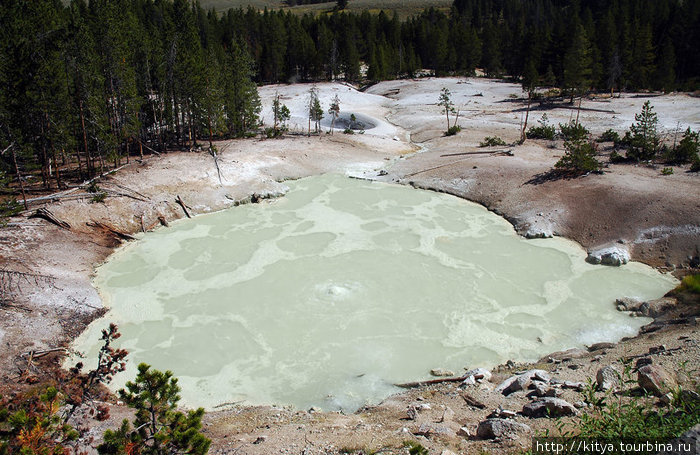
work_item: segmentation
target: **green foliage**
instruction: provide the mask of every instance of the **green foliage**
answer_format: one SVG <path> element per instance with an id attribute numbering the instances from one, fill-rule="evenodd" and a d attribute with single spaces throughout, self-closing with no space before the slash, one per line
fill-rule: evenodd
<path id="1" fill-rule="evenodd" d="M 696 294 L 700 294 L 700 274 L 692 274 L 686 276 L 682 279 L 681 283 L 673 292 L 688 292 Z"/>
<path id="2" fill-rule="evenodd" d="M 429 455 L 429 451 L 423 446 L 419 443 L 415 441 L 405 441 L 404 446 L 409 449 L 408 450 L 410 455 Z"/>
<path id="3" fill-rule="evenodd" d="M 693 172 L 700 172 L 700 158 L 696 159 L 691 163 L 690 171 Z"/>
<path id="4" fill-rule="evenodd" d="M 60 414 L 60 408 L 63 397 L 55 387 L 48 387 L 40 391 L 34 391 L 13 401 L 4 400 L 0 396 L 0 453 L 19 453 L 23 455 L 60 455 L 71 452 L 74 441 L 79 437 L 79 433 L 72 427 L 64 422 Z"/>
<path id="5" fill-rule="evenodd" d="M 635 123 L 630 127 L 628 141 L 629 139 L 629 147 L 627 153 L 628 157 L 637 161 L 644 161 L 654 159 L 660 147 L 660 139 L 657 132 L 657 128 L 658 120 L 649 101 L 644 102 L 641 113 L 635 115 Z"/>
<path id="6" fill-rule="evenodd" d="M 484 139 L 479 145 L 480 147 L 501 146 L 505 146 L 506 144 L 504 140 L 497 136 L 488 136 L 484 138 Z"/>
<path id="7" fill-rule="evenodd" d="M 448 136 L 456 134 L 460 129 L 450 131 L 458 125 L 451 126 L 450 119 L 450 114 L 456 114 L 457 112 L 451 99 L 451 93 L 449 89 L 445 87 L 443 87 L 440 94 L 437 105 L 443 107 L 446 116 L 447 126 L 447 130 L 446 135 Z"/>
<path id="8" fill-rule="evenodd" d="M 597 153 L 595 144 L 584 139 L 577 139 L 570 141 L 566 141 L 564 145 L 566 150 L 564 154 L 555 165 L 556 169 L 564 170 L 578 174 L 582 174 L 599 170 L 601 166 L 600 162 L 595 157 Z"/>
<path id="9" fill-rule="evenodd" d="M 539 126 L 531 127 L 530 128 L 527 133 L 527 138 L 534 139 L 541 139 L 554 140 L 555 136 L 555 126 L 548 124 L 548 119 L 546 114 L 543 114 L 541 118 L 538 120 Z"/>
<path id="10" fill-rule="evenodd" d="M 597 142 L 610 142 L 617 143 L 620 141 L 620 137 L 618 133 L 611 129 L 609 129 L 604 132 L 601 135 L 597 140 Z"/>
<path id="11" fill-rule="evenodd" d="M 559 124 L 560 131 L 563 137 L 567 141 L 577 141 L 585 139 L 590 135 L 590 131 L 580 123 L 572 122 L 568 124 Z"/>
<path id="12" fill-rule="evenodd" d="M 700 158 L 699 154 L 700 150 L 699 132 L 694 132 L 689 128 L 687 128 L 679 144 L 674 148 L 668 150 L 665 157 L 667 162 L 676 164 L 691 163 L 696 161 Z"/>
<path id="13" fill-rule="evenodd" d="M 452 136 L 457 134 L 461 131 L 461 127 L 458 125 L 453 125 L 455 126 L 452 126 L 445 132 L 445 136 Z"/>
<path id="14" fill-rule="evenodd" d="M 662 175 L 672 175 L 674 172 L 672 167 L 664 167 L 661 172 Z"/>
<path id="15" fill-rule="evenodd" d="M 185 414 L 176 410 L 180 388 L 171 371 L 161 372 L 152 368 L 144 362 L 138 366 L 138 373 L 134 381 L 126 382 L 126 389 L 119 390 L 119 395 L 126 405 L 135 409 L 133 428 L 126 418 L 118 430 L 107 430 L 104 435 L 104 443 L 97 447 L 100 454 L 121 454 L 136 455 L 140 454 L 157 455 L 166 455 L 178 453 L 185 453 L 195 455 L 203 455 L 207 453 L 211 441 L 200 433 L 202 417 L 205 411 L 201 408 L 189 411 Z"/>

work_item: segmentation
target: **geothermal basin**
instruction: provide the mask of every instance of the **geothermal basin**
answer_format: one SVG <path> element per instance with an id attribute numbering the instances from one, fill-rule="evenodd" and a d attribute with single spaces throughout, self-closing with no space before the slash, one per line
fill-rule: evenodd
<path id="1" fill-rule="evenodd" d="M 491 367 L 510 359 L 529 362 L 553 351 L 634 335 L 648 320 L 618 312 L 613 303 L 618 297 L 658 298 L 675 285 L 674 279 L 636 262 L 616 268 L 587 264 L 581 246 L 562 238 L 527 240 L 518 236 L 508 222 L 480 206 L 449 195 L 328 174 L 290 182 L 287 196 L 180 221 L 123 247 L 97 270 L 95 283 L 110 311 L 102 318 L 93 322 L 73 346 L 86 354 L 88 366 L 97 355 L 100 330 L 115 321 L 123 334 L 118 343 L 130 352 L 127 372 L 119 374 L 112 385 L 115 390 L 134 377 L 139 361 L 174 373 L 182 389 L 182 403 L 211 409 L 223 403 L 288 405 L 347 411 L 378 401 L 399 390 L 393 384 L 427 378 L 430 368 L 447 368 L 460 375 L 464 367 Z"/>

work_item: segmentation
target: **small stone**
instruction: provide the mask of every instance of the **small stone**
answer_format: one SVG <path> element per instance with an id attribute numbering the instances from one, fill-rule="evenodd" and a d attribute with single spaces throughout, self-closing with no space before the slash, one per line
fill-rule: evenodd
<path id="1" fill-rule="evenodd" d="M 554 388 L 551 388 L 546 391 L 544 396 L 549 397 L 559 397 L 562 393 L 562 391 L 558 389 Z"/>
<path id="2" fill-rule="evenodd" d="M 477 382 L 474 376 L 472 375 L 473 376 L 469 376 L 460 384 L 460 388 L 464 388 L 469 386 L 473 386 L 477 384 Z"/>
<path id="3" fill-rule="evenodd" d="M 640 307 L 645 303 L 637 299 L 625 297 L 616 300 L 616 306 L 619 311 L 639 311 Z"/>
<path id="4" fill-rule="evenodd" d="M 660 345 L 658 346 L 657 346 L 649 348 L 648 353 L 651 354 L 657 354 L 666 351 L 667 349 L 664 345 Z"/>
<path id="5" fill-rule="evenodd" d="M 599 343 L 596 343 L 588 347 L 588 352 L 593 352 L 605 349 L 610 349 L 615 347 L 615 343 L 603 342 Z"/>
<path id="6" fill-rule="evenodd" d="M 578 364 L 569 364 L 571 365 L 567 365 L 567 369 L 568 368 L 572 370 L 577 370 L 582 366 Z"/>
<path id="7" fill-rule="evenodd" d="M 471 369 L 465 372 L 465 376 L 473 376 L 475 380 L 479 380 L 488 381 L 491 379 L 492 375 L 490 371 L 484 368 L 478 368 L 474 369 Z"/>
<path id="8" fill-rule="evenodd" d="M 453 430 L 445 426 L 432 424 L 428 423 L 424 423 L 419 426 L 419 428 L 414 434 L 427 437 L 433 435 L 451 435 L 455 434 Z"/>
<path id="9" fill-rule="evenodd" d="M 526 404 L 523 408 L 522 413 L 527 416 L 535 418 L 548 416 L 553 417 L 576 415 L 579 413 L 573 405 L 566 401 L 558 398 L 545 397 L 531 403 Z"/>
<path id="10" fill-rule="evenodd" d="M 565 381 L 562 387 L 566 389 L 571 389 L 579 391 L 581 391 L 584 389 L 585 385 L 584 383 L 580 382 L 569 381 Z"/>
<path id="11" fill-rule="evenodd" d="M 448 422 L 453 420 L 456 414 L 455 413 L 449 406 L 445 406 L 445 408 L 441 417 L 438 423 Z"/>
<path id="12" fill-rule="evenodd" d="M 319 407 L 312 406 L 308 411 L 308 413 L 312 414 L 314 413 L 318 413 L 322 412 L 322 409 L 318 408 Z"/>
<path id="13" fill-rule="evenodd" d="M 468 427 L 462 426 L 464 427 L 460 427 L 456 434 L 459 436 L 461 436 L 467 438 L 471 437 L 471 432 Z"/>
<path id="14" fill-rule="evenodd" d="M 669 392 L 665 394 L 660 397 L 660 402 L 665 405 L 670 405 L 673 399 L 673 394 Z"/>
<path id="15" fill-rule="evenodd" d="M 441 377 L 447 377 L 454 376 L 454 372 L 441 368 L 431 369 L 430 373 L 432 376 Z"/>
<path id="16" fill-rule="evenodd" d="M 589 406 L 588 403 L 587 403 L 583 401 L 578 401 L 574 403 L 574 407 L 578 409 L 586 408 Z"/>
<path id="17" fill-rule="evenodd" d="M 638 383 L 641 388 L 657 396 L 662 396 L 675 388 L 677 384 L 674 378 L 663 368 L 657 365 L 645 365 L 638 369 Z"/>
<path id="18" fill-rule="evenodd" d="M 578 348 L 573 348 L 564 351 L 560 351 L 554 352 L 546 356 L 542 357 L 539 361 L 539 363 L 551 363 L 555 361 L 566 361 L 580 358 L 584 357 L 588 355 L 588 351 Z"/>
<path id="19" fill-rule="evenodd" d="M 488 419 L 480 423 L 477 429 L 477 436 L 482 439 L 494 439 L 499 438 L 516 439 L 522 435 L 532 433 L 532 429 L 527 425 L 511 420 L 497 418 L 493 419 Z"/>
<path id="20" fill-rule="evenodd" d="M 534 383 L 530 386 L 533 390 L 528 394 L 528 396 L 535 397 L 544 397 L 548 389 L 546 385 L 540 382 L 532 382 Z"/>
<path id="21" fill-rule="evenodd" d="M 601 391 L 616 390 L 620 385 L 620 375 L 618 371 L 611 365 L 606 366 L 601 368 L 597 371 L 596 376 L 597 389 Z"/>
<path id="22" fill-rule="evenodd" d="M 513 376 L 502 382 L 494 391 L 499 392 L 504 395 L 508 395 L 515 392 L 526 389 L 530 382 L 534 378 L 543 382 L 547 382 L 551 379 L 549 375 L 546 371 L 540 370 L 530 370 L 515 376 Z"/>
<path id="23" fill-rule="evenodd" d="M 268 437 L 265 435 L 261 435 L 252 443 L 255 444 L 260 444 L 266 441 Z"/>

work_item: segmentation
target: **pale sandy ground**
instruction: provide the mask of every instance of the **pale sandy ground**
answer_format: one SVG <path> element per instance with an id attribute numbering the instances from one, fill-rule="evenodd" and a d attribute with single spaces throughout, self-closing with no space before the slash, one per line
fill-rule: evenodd
<path id="1" fill-rule="evenodd" d="M 447 154 L 475 151 L 483 137 L 497 135 L 512 143 L 518 138 L 523 102 L 512 98 L 523 95 L 517 85 L 479 79 L 430 79 L 381 83 L 362 93 L 342 84 L 317 84 L 325 111 L 333 94 L 339 94 L 342 111 L 362 113 L 377 119 L 379 126 L 362 134 L 313 137 L 296 136 L 275 140 L 252 139 L 219 143 L 220 181 L 212 157 L 206 153 L 173 153 L 135 163 L 98 183 L 143 198 L 111 197 L 103 204 L 91 204 L 88 199 L 51 202 L 47 208 L 74 227 L 70 232 L 36 219 L 18 218 L 0 232 L 0 267 L 50 276 L 52 282 L 24 283 L 13 301 L 25 309 L 0 308 L 0 383 L 9 386 L 16 382 L 20 353 L 66 345 L 102 307 L 101 299 L 90 283 L 93 271 L 118 245 L 112 236 L 85 225 L 93 219 L 133 233 L 153 224 L 160 215 L 171 221 L 185 216 L 174 200 L 178 194 L 195 214 L 222 209 L 255 198 L 278 196 L 286 191 L 284 180 L 330 172 L 397 182 L 449 192 L 482 204 L 509 219 L 520 233 L 552 233 L 572 238 L 590 250 L 616 243 L 629 249 L 633 259 L 668 268 L 683 268 L 688 256 L 697 255 L 700 242 L 700 176 L 677 166 L 669 177 L 648 166 L 612 165 L 601 174 L 576 179 L 526 183 L 549 170 L 562 153 L 562 143 L 529 141 L 523 146 L 498 147 L 512 151 L 513 156 L 479 155 L 441 156 Z M 214 438 L 213 453 L 332 453 L 342 449 L 388 449 L 382 453 L 406 453 L 401 442 L 417 439 L 435 454 L 447 447 L 456 452 L 498 451 L 526 444 L 527 440 L 497 443 L 469 440 L 453 433 L 463 425 L 473 433 L 478 422 L 500 404 L 518 411 L 526 398 L 507 399 L 489 392 L 493 383 L 468 392 L 486 404 L 484 411 L 468 407 L 455 386 L 424 388 L 390 398 L 380 405 L 348 416 L 273 408 L 238 408 L 206 416 L 206 432 Z M 697 367 L 699 335 L 696 322 L 666 329 L 618 345 L 598 360 L 581 359 L 579 369 L 560 368 L 558 378 L 582 380 L 594 374 L 598 365 L 629 355 L 646 352 L 650 346 L 683 347 L 672 356 L 658 356 L 660 362 L 675 371 L 684 359 Z M 580 119 L 594 134 L 612 128 L 622 131 L 631 125 L 645 98 L 625 94 L 622 98 L 584 101 Z M 651 98 L 665 132 L 671 133 L 678 127 L 700 129 L 700 100 L 681 94 Z M 292 111 L 291 131 L 305 131 L 304 106 L 310 85 L 261 87 L 264 121 L 271 123 L 270 100 L 277 91 Z M 442 137 L 444 118 L 436 103 L 441 87 L 449 87 L 461 112 L 462 134 L 448 138 Z M 415 421 L 403 420 L 407 406 L 420 398 L 432 406 Z M 437 423 L 451 429 L 446 435 L 415 436 L 421 423 Z M 547 110 L 551 123 L 566 122 L 573 115 L 570 108 Z M 547 419 L 529 420 L 519 417 L 537 430 L 553 426 Z M 529 124 L 535 124 L 541 111 L 532 113 Z M 575 392 L 567 392 L 571 401 L 581 400 Z M 262 435 L 265 441 L 252 444 Z"/>

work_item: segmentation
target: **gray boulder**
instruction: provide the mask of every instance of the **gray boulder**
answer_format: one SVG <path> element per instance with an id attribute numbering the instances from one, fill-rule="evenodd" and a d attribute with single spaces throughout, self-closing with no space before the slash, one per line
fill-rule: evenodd
<path id="1" fill-rule="evenodd" d="M 645 316 L 650 317 L 657 317 L 661 315 L 665 312 L 677 305 L 677 299 L 670 297 L 665 297 L 653 300 L 645 302 L 641 305 L 639 309 L 639 313 Z"/>
<path id="2" fill-rule="evenodd" d="M 527 404 L 523 408 L 522 413 L 527 416 L 534 418 L 550 416 L 550 417 L 569 416 L 578 415 L 578 410 L 573 405 L 563 399 L 550 397 L 545 397 Z"/>
<path id="3" fill-rule="evenodd" d="M 543 370 L 535 370 L 529 370 L 521 374 L 509 378 L 496 387 L 495 391 L 507 395 L 518 391 L 525 390 L 529 385 L 533 378 L 543 382 L 548 382 L 551 378 L 547 372 Z"/>
<path id="4" fill-rule="evenodd" d="M 638 369 L 638 383 L 641 388 L 657 396 L 661 396 L 671 391 L 677 387 L 677 383 L 670 373 L 658 365 L 649 364 L 643 366 Z"/>
<path id="5" fill-rule="evenodd" d="M 494 418 L 492 419 L 488 419 L 480 423 L 477 429 L 477 436 L 482 439 L 516 439 L 524 435 L 531 434 L 532 430 L 528 425 L 510 420 L 506 419 Z"/>
<path id="6" fill-rule="evenodd" d="M 634 298 L 625 297 L 623 298 L 616 299 L 616 307 L 618 311 L 639 311 L 640 307 L 642 306 L 644 302 Z"/>
<path id="7" fill-rule="evenodd" d="M 697 424 L 684 433 L 678 438 L 668 442 L 664 446 L 670 446 L 670 450 L 665 450 L 658 453 L 657 455 L 677 455 L 700 454 L 700 424 Z"/>
<path id="8" fill-rule="evenodd" d="M 596 374 L 596 381 L 598 390 L 603 391 L 613 390 L 617 389 L 620 385 L 620 374 L 612 365 L 608 365 L 599 369 Z"/>

